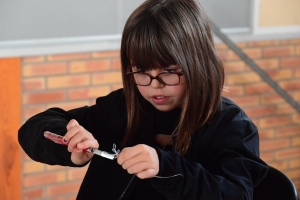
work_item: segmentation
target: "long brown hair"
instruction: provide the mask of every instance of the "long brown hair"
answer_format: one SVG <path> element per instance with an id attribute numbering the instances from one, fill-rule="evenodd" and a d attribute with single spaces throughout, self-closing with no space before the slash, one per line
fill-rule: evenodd
<path id="1" fill-rule="evenodd" d="M 205 13 L 199 4 L 196 0 L 146 0 L 143 4 L 138 7 L 129 17 L 124 27 L 121 44 L 121 52 L 122 74 L 125 95 L 128 114 L 127 131 L 126 135 L 123 140 L 123 145 L 130 141 L 136 132 L 141 118 L 144 100 L 139 93 L 137 87 L 126 74 L 128 67 L 136 66 L 140 69 L 151 70 L 151 69 L 162 68 L 177 64 L 181 67 L 186 79 L 187 89 L 179 122 L 173 133 L 175 137 L 174 140 L 175 149 L 184 154 L 188 149 L 192 135 L 196 130 L 209 122 L 219 106 L 224 80 L 224 71 L 222 63 L 215 50 L 213 39 L 210 29 L 209 22 Z"/>

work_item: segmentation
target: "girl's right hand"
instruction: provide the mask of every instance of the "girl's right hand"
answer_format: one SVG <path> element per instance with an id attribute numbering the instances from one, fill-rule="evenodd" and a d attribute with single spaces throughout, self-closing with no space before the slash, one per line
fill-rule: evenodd
<path id="1" fill-rule="evenodd" d="M 87 162 L 92 158 L 94 154 L 89 152 L 87 152 L 84 150 L 90 147 L 98 149 L 99 145 L 97 141 L 90 132 L 89 132 L 76 121 L 77 120 L 71 119 L 73 120 L 70 120 L 66 128 L 67 128 L 67 132 L 63 138 L 63 142 L 68 143 L 68 151 L 72 152 L 71 157 L 71 159 L 74 164 L 81 165 Z"/>

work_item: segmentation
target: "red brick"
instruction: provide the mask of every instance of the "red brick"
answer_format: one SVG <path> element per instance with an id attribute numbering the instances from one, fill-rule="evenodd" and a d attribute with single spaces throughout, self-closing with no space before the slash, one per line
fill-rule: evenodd
<path id="1" fill-rule="evenodd" d="M 256 96 L 242 96 L 240 97 L 231 97 L 230 99 L 232 100 L 240 106 L 243 107 L 255 106 L 258 105 L 259 101 L 259 98 Z"/>
<path id="2" fill-rule="evenodd" d="M 292 119 L 295 124 L 300 124 L 300 112 L 298 112 L 292 115 Z"/>
<path id="3" fill-rule="evenodd" d="M 300 179 L 294 179 L 296 180 L 292 180 L 295 186 L 298 190 L 298 195 L 300 192 Z"/>
<path id="4" fill-rule="evenodd" d="M 66 198 L 64 197 L 52 197 L 51 200 L 66 200 Z"/>
<path id="5" fill-rule="evenodd" d="M 277 58 L 270 58 L 268 59 L 262 59 L 254 60 L 255 63 L 263 70 L 277 69 L 279 66 L 279 62 Z"/>
<path id="6" fill-rule="evenodd" d="M 226 49 L 218 49 L 217 52 L 221 60 L 226 61 L 228 58 L 228 50 Z"/>
<path id="7" fill-rule="evenodd" d="M 298 123 L 299 125 L 300 121 L 300 114 L 297 114 L 293 115 L 293 121 L 294 123 Z"/>
<path id="8" fill-rule="evenodd" d="M 49 186 L 48 188 L 48 192 L 49 196 L 53 196 L 69 194 L 76 193 L 78 192 L 81 182 L 81 181 L 79 182 L 73 182 L 64 184 Z"/>
<path id="9" fill-rule="evenodd" d="M 253 120 L 252 118 L 252 122 L 256 125 L 259 123 L 259 119 L 254 118 Z"/>
<path id="10" fill-rule="evenodd" d="M 288 81 L 281 81 L 279 84 L 280 87 L 285 90 L 296 90 L 300 89 L 300 80 L 292 80 Z"/>
<path id="11" fill-rule="evenodd" d="M 261 141 L 271 139 L 275 137 L 275 133 L 274 129 L 259 129 L 259 137 Z"/>
<path id="12" fill-rule="evenodd" d="M 296 55 L 300 55 L 300 45 L 297 45 L 296 48 Z"/>
<path id="13" fill-rule="evenodd" d="M 45 80 L 42 76 L 42 78 L 37 78 L 23 79 L 22 84 L 22 89 L 26 91 L 29 90 L 40 90 L 45 89 Z"/>
<path id="14" fill-rule="evenodd" d="M 45 164 L 43 164 L 39 162 L 31 161 L 27 161 L 29 162 L 23 162 L 23 173 L 26 174 L 30 174 L 38 172 L 43 172 L 45 168 Z"/>
<path id="15" fill-rule="evenodd" d="M 268 140 L 260 141 L 260 150 L 263 151 L 276 150 L 289 147 L 289 140 L 287 139 L 279 139 L 277 140 Z"/>
<path id="16" fill-rule="evenodd" d="M 118 51 L 105 51 L 101 52 L 96 52 L 92 53 L 92 57 L 95 58 L 109 58 L 116 57 L 120 57 L 120 52 Z"/>
<path id="17" fill-rule="evenodd" d="M 113 84 L 111 87 L 111 91 L 114 91 L 118 89 L 123 88 L 123 85 L 121 84 Z"/>
<path id="18" fill-rule="evenodd" d="M 278 137 L 286 137 L 295 136 L 300 134 L 300 125 L 291 125 L 293 126 L 282 127 L 278 128 L 278 134 L 277 132 Z"/>
<path id="19" fill-rule="evenodd" d="M 62 74 L 66 73 L 66 63 L 46 63 L 42 64 L 38 64 L 26 65 L 22 67 L 23 76 L 27 77 L 30 76 L 36 76 L 51 75 Z"/>
<path id="20" fill-rule="evenodd" d="M 290 160 L 289 163 L 290 168 L 299 168 L 300 166 L 300 160 L 298 159 L 292 159 L 294 160 Z"/>
<path id="21" fill-rule="evenodd" d="M 260 158 L 264 160 L 265 162 L 269 162 L 274 160 L 274 153 L 272 152 L 261 152 L 260 154 Z"/>
<path id="22" fill-rule="evenodd" d="M 28 176 L 24 176 L 23 179 L 23 185 L 26 189 L 28 187 L 37 186 L 46 185 L 50 183 L 54 183 L 61 182 L 66 180 L 66 176 L 64 172 L 52 172 L 50 173 L 45 173 L 32 175 Z"/>
<path id="23" fill-rule="evenodd" d="M 23 161 L 32 161 L 32 160 L 22 149 L 21 152 L 21 156 L 23 159 Z"/>
<path id="24" fill-rule="evenodd" d="M 261 48 L 246 48 L 248 49 L 244 49 L 244 53 L 250 58 L 253 59 L 260 58 L 262 56 L 262 52 Z"/>
<path id="25" fill-rule="evenodd" d="M 248 94 L 254 94 L 267 93 L 274 92 L 272 88 L 269 84 L 265 83 L 257 83 L 253 84 L 245 85 L 245 93 Z"/>
<path id="26" fill-rule="evenodd" d="M 247 72 L 249 73 L 245 73 L 233 74 L 227 75 L 227 81 L 229 85 L 242 84 L 250 83 L 254 83 L 260 81 L 261 81 L 261 79 L 259 75 L 257 73 L 253 72 Z"/>
<path id="27" fill-rule="evenodd" d="M 296 147 L 298 148 L 290 148 L 286 150 L 283 150 L 275 152 L 275 155 L 276 159 L 280 160 L 284 159 L 299 158 L 300 152 L 300 147 Z"/>
<path id="28" fill-rule="evenodd" d="M 230 85 L 232 86 L 224 86 L 223 89 L 223 95 L 226 96 L 240 96 L 244 94 L 244 87 L 242 86 L 236 86 Z"/>
<path id="29" fill-rule="evenodd" d="M 300 136 L 298 137 L 296 137 L 292 138 L 292 146 L 300 146 Z"/>
<path id="30" fill-rule="evenodd" d="M 76 102 L 70 101 L 62 103 L 54 103 L 48 104 L 47 103 L 46 108 L 58 107 L 61 108 L 65 110 L 70 110 L 75 108 L 82 107 L 88 105 L 90 105 L 88 100 L 84 100 L 86 101 L 74 101 Z"/>
<path id="31" fill-rule="evenodd" d="M 76 197 L 78 196 L 74 195 L 72 196 L 70 196 L 66 199 L 69 200 L 76 200 Z"/>
<path id="32" fill-rule="evenodd" d="M 275 162 L 271 162 L 267 164 L 281 171 L 289 169 L 288 168 L 288 163 L 285 161 L 273 161 Z"/>
<path id="33" fill-rule="evenodd" d="M 69 65 L 69 71 L 72 73 L 87 72 L 91 72 L 100 71 L 109 70 L 110 68 L 110 60 L 106 59 L 104 60 L 97 60 L 81 61 L 71 62 Z"/>
<path id="34" fill-rule="evenodd" d="M 33 56 L 29 57 L 23 57 L 22 60 L 23 63 L 31 63 L 44 62 L 45 60 L 45 56 Z"/>
<path id="35" fill-rule="evenodd" d="M 245 72 L 254 72 L 254 70 L 248 65 L 246 65 L 245 68 Z M 257 74 L 258 74 L 258 73 L 257 72 Z"/>
<path id="36" fill-rule="evenodd" d="M 293 94 L 293 99 L 297 101 L 298 100 L 300 100 L 300 91 L 298 91 Z"/>
<path id="37" fill-rule="evenodd" d="M 246 48 L 248 45 L 248 43 L 246 42 L 238 42 L 237 41 L 236 46 L 242 49 Z"/>
<path id="38" fill-rule="evenodd" d="M 287 116 L 277 116 L 273 117 L 263 118 L 259 120 L 259 127 L 262 128 L 277 127 L 284 126 L 290 124 L 291 124 L 292 120 L 291 121 L 291 117 Z"/>
<path id="39" fill-rule="evenodd" d="M 70 100 L 74 100 L 90 98 L 96 98 L 100 96 L 103 96 L 109 93 L 111 90 L 109 86 L 104 86 L 102 87 L 91 87 L 87 88 L 71 89 L 69 90 L 68 95 Z"/>
<path id="40" fill-rule="evenodd" d="M 45 165 L 46 169 L 46 171 L 62 171 L 66 170 L 66 167 L 65 166 L 57 165 Z"/>
<path id="41" fill-rule="evenodd" d="M 221 42 L 223 43 L 219 43 L 215 44 L 215 46 L 217 50 L 222 49 L 228 49 L 228 47 L 225 43 Z"/>
<path id="42" fill-rule="evenodd" d="M 288 103 L 284 103 L 282 104 L 278 104 L 277 107 L 277 114 L 288 114 L 295 113 L 295 109 L 289 104 Z"/>
<path id="43" fill-rule="evenodd" d="M 62 101 L 66 99 L 66 96 L 65 91 L 52 91 L 48 92 L 32 93 L 27 94 L 23 94 L 23 104 L 28 104 L 43 103 L 59 101 Z"/>
<path id="44" fill-rule="evenodd" d="M 47 82 L 47 87 L 51 89 L 58 88 L 65 88 L 77 86 L 86 86 L 90 84 L 90 76 L 87 74 L 83 74 L 81 75 L 74 75 L 62 76 L 58 76 L 48 77 Z"/>
<path id="45" fill-rule="evenodd" d="M 90 58 L 90 54 L 88 53 L 79 53 L 75 54 L 63 54 L 49 55 L 47 56 L 47 60 L 49 61 L 53 61 L 72 60 L 85 59 Z"/>
<path id="46" fill-rule="evenodd" d="M 276 80 L 280 80 L 289 79 L 293 77 L 293 71 L 291 70 L 276 70 L 272 71 L 268 71 L 267 73 L 270 77 L 271 78 L 276 81 Z"/>
<path id="47" fill-rule="evenodd" d="M 266 57 L 273 57 L 284 56 L 288 56 L 293 55 L 294 50 L 293 46 L 279 46 L 277 47 L 266 47 L 263 51 L 263 56 Z"/>
<path id="48" fill-rule="evenodd" d="M 271 116 L 269 115 L 274 116 L 276 113 L 276 107 L 274 106 L 261 106 L 257 107 L 245 108 L 244 110 L 250 118 L 254 118 L 266 116 Z"/>
<path id="49" fill-rule="evenodd" d="M 240 72 L 245 71 L 245 63 L 242 61 L 232 61 L 230 62 L 226 62 L 224 63 L 224 67 L 225 71 L 227 74 L 231 72 Z"/>
<path id="50" fill-rule="evenodd" d="M 264 94 L 261 98 L 261 103 L 264 104 L 276 104 L 285 102 L 285 101 L 281 96 L 276 93 L 277 94 Z"/>
<path id="51" fill-rule="evenodd" d="M 297 69 L 295 72 L 295 77 L 300 78 L 300 69 Z"/>
<path id="52" fill-rule="evenodd" d="M 27 119 L 45 110 L 45 106 L 43 105 L 38 105 L 36 106 L 23 106 L 23 109 L 22 114 L 23 118 Z"/>
<path id="53" fill-rule="evenodd" d="M 300 175 L 300 168 L 296 169 L 290 170 L 285 173 L 290 179 L 299 179 Z"/>
<path id="54" fill-rule="evenodd" d="M 89 101 L 90 103 L 90 105 L 95 105 L 96 103 L 96 99 L 93 99 Z"/>
<path id="55" fill-rule="evenodd" d="M 121 62 L 120 58 L 115 58 L 117 59 L 113 59 L 112 62 L 112 69 L 117 70 L 121 70 Z"/>
<path id="56" fill-rule="evenodd" d="M 275 46 L 279 44 L 280 42 L 277 40 L 267 40 L 265 41 L 260 41 L 248 42 L 248 46 L 253 47 L 260 47 L 271 46 Z"/>
<path id="57" fill-rule="evenodd" d="M 84 167 L 80 168 L 73 168 L 68 170 L 68 180 L 72 180 L 70 181 L 77 180 L 83 180 L 84 175 L 85 176 L 87 169 L 87 167 Z"/>
<path id="58" fill-rule="evenodd" d="M 294 57 L 290 58 L 282 58 L 280 62 L 280 66 L 283 67 L 300 67 L 300 58 L 298 57 Z"/>
<path id="59" fill-rule="evenodd" d="M 227 60 L 231 61 L 236 60 L 241 60 L 241 58 L 233 51 L 232 50 L 228 50 L 227 59 Z"/>
<path id="60" fill-rule="evenodd" d="M 23 191 L 22 199 L 27 200 L 38 199 L 42 199 L 43 196 L 44 198 L 45 193 L 44 195 L 44 191 L 43 188 L 37 188 L 35 189 L 30 189 Z"/>
<path id="61" fill-rule="evenodd" d="M 282 39 L 281 44 L 299 44 L 300 43 L 300 39 L 289 39 L 287 40 L 283 40 Z"/>
<path id="62" fill-rule="evenodd" d="M 95 84 L 105 84 L 118 83 L 122 83 L 122 79 L 121 72 L 119 71 L 112 71 L 110 72 L 96 73 L 92 75 L 92 83 Z"/>

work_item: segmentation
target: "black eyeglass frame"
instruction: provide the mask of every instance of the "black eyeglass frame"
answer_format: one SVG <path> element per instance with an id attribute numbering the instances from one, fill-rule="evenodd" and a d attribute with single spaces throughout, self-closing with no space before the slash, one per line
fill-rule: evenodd
<path id="1" fill-rule="evenodd" d="M 180 76 L 184 75 L 183 72 L 183 71 L 179 72 L 164 72 L 160 73 L 156 76 L 153 76 L 143 72 L 126 72 L 126 75 L 131 76 L 131 80 L 132 80 L 134 84 L 141 86 L 149 86 L 152 82 L 153 79 L 157 79 L 158 81 L 164 85 L 170 86 L 174 86 L 179 84 L 180 82 Z M 159 76 L 162 74 L 174 74 L 178 75 L 179 80 L 178 83 L 174 84 L 166 84 Z M 146 85 L 137 84 L 135 81 L 134 77 L 133 75 L 135 74 L 141 74 L 146 75 L 150 77 L 150 83 Z"/>

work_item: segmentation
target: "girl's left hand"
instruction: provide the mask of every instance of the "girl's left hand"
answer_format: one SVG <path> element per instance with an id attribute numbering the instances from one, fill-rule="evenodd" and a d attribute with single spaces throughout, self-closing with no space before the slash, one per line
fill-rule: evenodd
<path id="1" fill-rule="evenodd" d="M 149 146 L 142 144 L 140 144 L 132 147 L 124 148 L 118 155 L 117 162 L 130 174 L 137 174 L 135 175 L 142 179 L 149 178 L 153 177 L 157 175 L 159 171 L 159 161 L 157 153 L 155 149 Z"/>

